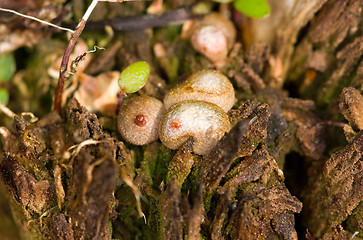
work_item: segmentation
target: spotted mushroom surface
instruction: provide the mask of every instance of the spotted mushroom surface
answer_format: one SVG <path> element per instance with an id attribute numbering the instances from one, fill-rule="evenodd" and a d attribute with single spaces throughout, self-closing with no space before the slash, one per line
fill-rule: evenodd
<path id="1" fill-rule="evenodd" d="M 158 127 L 162 116 L 165 111 L 165 109 L 162 102 L 155 98 L 146 96 L 138 96 L 125 101 L 122 103 L 118 117 L 117 123 L 119 132 L 125 140 L 133 144 L 138 145 L 142 145 L 158 140 Z"/>
<path id="2" fill-rule="evenodd" d="M 160 123 L 159 132 L 159 137 L 162 143 L 167 147 L 173 149 L 177 149 L 188 139 L 192 137 L 194 141 L 193 150 L 196 154 L 204 155 L 209 152 L 230 128 L 230 123 L 227 114 L 219 107 L 214 104 L 197 100 L 185 100 L 174 105 L 167 110 Z"/>
<path id="3" fill-rule="evenodd" d="M 167 109 L 176 103 L 181 101 L 188 100 L 199 100 L 208 102 L 213 103 L 222 108 L 226 113 L 231 109 L 235 102 L 235 92 L 233 86 L 227 77 L 220 72 L 215 70 L 211 70 L 203 70 L 196 72 L 190 76 L 189 76 L 187 80 L 181 84 L 180 84 L 175 87 L 165 95 L 164 100 L 164 104 Z"/>

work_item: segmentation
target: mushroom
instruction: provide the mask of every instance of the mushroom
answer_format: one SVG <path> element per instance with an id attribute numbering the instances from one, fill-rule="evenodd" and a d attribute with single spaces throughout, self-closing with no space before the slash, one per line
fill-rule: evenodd
<path id="1" fill-rule="evenodd" d="M 142 145 L 158 140 L 158 126 L 165 109 L 162 102 L 155 98 L 150 97 L 146 96 L 138 96 L 124 101 L 121 105 L 117 121 L 118 129 L 124 139 L 129 142 L 136 145 Z"/>
<path id="2" fill-rule="evenodd" d="M 161 120 L 159 128 L 159 137 L 162 143 L 167 147 L 173 149 L 177 149 L 187 140 L 192 137 L 194 141 L 193 148 L 194 153 L 204 155 L 210 151 L 230 128 L 230 123 L 227 115 L 221 108 L 214 104 L 198 100 L 186 100 L 178 103 L 169 108 Z"/>
<path id="3" fill-rule="evenodd" d="M 212 70 L 202 70 L 195 73 L 188 77 L 186 81 L 179 85 L 178 85 L 165 95 L 164 100 L 164 104 L 167 110 L 171 106 L 178 102 L 185 100 L 199 100 L 208 102 L 213 103 L 222 108 L 226 113 L 231 109 L 235 102 L 235 94 L 233 86 L 227 77 L 218 71 Z"/>
<path id="4" fill-rule="evenodd" d="M 236 30 L 232 22 L 223 16 L 217 13 L 213 13 L 204 17 L 201 21 L 197 21 L 193 26 L 191 30 L 191 34 L 190 39 L 192 45 L 194 49 L 205 56 L 211 61 L 218 67 L 223 66 L 227 57 L 228 53 L 232 46 L 235 40 L 236 36 Z"/>

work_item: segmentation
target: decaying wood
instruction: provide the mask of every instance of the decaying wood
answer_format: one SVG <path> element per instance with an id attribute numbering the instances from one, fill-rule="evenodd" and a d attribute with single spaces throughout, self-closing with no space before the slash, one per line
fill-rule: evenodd
<path id="1" fill-rule="evenodd" d="M 363 4 L 362 0 L 346 0 L 344 1 L 328 1 L 310 24 L 304 37 L 296 47 L 292 61 L 292 67 L 290 71 L 289 79 L 301 82 L 300 91 L 303 96 L 317 100 L 319 104 L 327 103 L 338 96 L 343 88 L 351 83 L 357 87 L 361 86 L 358 79 L 353 83 L 349 77 L 356 72 L 357 67 L 361 62 L 363 39 L 361 33 L 357 32 L 362 21 L 362 14 Z"/>
<path id="2" fill-rule="evenodd" d="M 15 199 L 22 208 L 27 220 L 35 223 L 32 227 L 38 230 L 44 237 L 52 239 L 80 239 L 90 235 L 99 238 L 110 238 L 109 217 L 110 200 L 114 191 L 117 168 L 115 168 L 115 145 L 113 141 L 106 138 L 99 125 L 95 115 L 88 113 L 74 100 L 69 103 L 67 110 L 67 124 L 63 123 L 57 114 L 53 113 L 34 124 L 29 124 L 23 119 L 18 117 L 10 134 L 18 136 L 17 141 L 8 152 L 2 154 L 1 167 L 1 178 L 12 193 Z M 99 144 L 85 146 L 78 152 L 74 158 L 63 158 L 63 154 L 67 147 L 89 139 L 102 140 Z M 48 162 L 53 162 L 58 170 L 63 172 L 70 180 L 66 187 L 60 186 L 61 180 L 54 181 L 45 166 Z M 63 199 L 56 204 L 55 197 L 60 197 L 59 187 L 64 191 L 66 203 L 63 207 Z M 57 145 L 51 145 L 43 139 L 56 137 Z M 54 149 L 55 155 L 49 155 L 46 148 Z M 41 235 L 35 235 L 34 239 L 42 239 Z M 64 207 L 66 212 L 59 212 Z M 69 132 L 73 135 L 64 134 Z"/>
<path id="3" fill-rule="evenodd" d="M 306 201 L 304 201 L 305 205 L 304 215 L 308 224 L 309 229 L 316 237 L 320 236 L 335 224 L 340 224 L 350 216 L 356 207 L 363 202 L 363 163 L 362 159 L 363 151 L 363 133 L 361 130 L 348 145 L 343 149 L 333 154 L 325 163 L 321 174 L 315 180 L 313 186 L 310 187 L 305 197 Z M 358 211 L 354 216 L 362 216 L 362 208 Z M 362 229 L 362 223 L 360 223 L 355 231 Z"/>
<path id="4" fill-rule="evenodd" d="M 344 88 L 340 96 L 339 107 L 341 112 L 344 116 L 349 122 L 351 126 L 358 128 L 359 130 L 363 130 L 363 97 L 357 89 L 350 87 L 348 88 Z"/>
<path id="5" fill-rule="evenodd" d="M 243 28 L 240 41 L 232 49 L 225 69 L 219 69 L 230 78 L 236 90 L 237 104 L 228 114 L 232 128 L 206 156 L 198 156 L 192 152 L 192 137 L 178 150 L 169 150 L 158 141 L 142 146 L 134 146 L 123 141 L 115 129 L 115 119 L 87 112 L 75 99 L 69 100 L 62 118 L 55 110 L 34 123 L 25 116 L 12 115 L 12 125 L 0 128 L 3 143 L 0 158 L 0 178 L 8 191 L 14 217 L 18 226 L 28 238 L 41 239 L 297 239 L 305 235 L 306 239 L 349 239 L 353 236 L 362 238 L 363 192 L 363 132 L 363 59 L 362 16 L 363 0 L 319 1 L 304 1 L 296 0 L 272 22 L 267 36 L 259 36 L 269 19 L 253 20 L 256 25 L 263 26 L 252 33 Z M 152 96 L 162 99 L 166 91 L 193 71 L 213 67 L 208 59 L 196 53 L 187 41 L 163 28 L 155 30 L 148 29 L 117 34 L 108 44 L 109 49 L 100 54 L 101 62 L 94 60 L 86 72 L 95 73 L 126 66 L 135 61 L 142 59 L 153 64 L 149 81 L 138 94 Z M 168 6 L 181 9 L 152 17 L 130 18 L 134 22 L 125 22 L 128 26 L 145 28 L 195 17 L 189 5 L 197 1 L 166 0 Z M 117 19 L 100 22 L 102 28 L 106 22 L 122 30 L 125 25 L 117 25 Z M 248 35 L 264 41 L 249 45 Z M 271 6 L 275 10 L 281 1 L 270 0 Z M 241 16 L 231 11 L 237 26 Z M 329 140 L 333 127 L 340 134 Z M 287 166 L 298 162 L 298 167 L 290 172 Z M 228 5 L 223 5 L 223 13 L 229 13 Z M 303 175 L 298 185 L 293 181 Z M 333 141 L 343 142 L 337 148 Z"/>

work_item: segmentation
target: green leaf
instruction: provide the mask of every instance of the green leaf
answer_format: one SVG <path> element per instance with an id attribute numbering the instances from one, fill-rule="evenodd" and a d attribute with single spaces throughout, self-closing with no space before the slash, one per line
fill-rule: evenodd
<path id="1" fill-rule="evenodd" d="M 122 90 L 127 93 L 133 93 L 141 89 L 145 84 L 149 76 L 150 72 L 150 67 L 148 63 L 144 61 L 140 61 L 134 63 L 130 65 L 125 69 L 121 72 L 118 82 L 119 85 Z"/>
<path id="2" fill-rule="evenodd" d="M 234 0 L 213 0 L 214 2 L 225 3 L 231 2 Z"/>
<path id="3" fill-rule="evenodd" d="M 0 88 L 0 103 L 4 104 L 5 106 L 8 102 L 9 98 L 9 94 L 8 90 L 4 88 Z"/>
<path id="4" fill-rule="evenodd" d="M 11 80 L 16 68 L 14 56 L 11 54 L 5 54 L 0 56 L 0 82 L 6 83 L 10 81 Z"/>
<path id="5" fill-rule="evenodd" d="M 270 12 L 270 8 L 266 0 L 236 0 L 234 3 L 234 7 L 239 11 L 244 14 L 250 17 L 257 18 L 262 18 L 269 14 Z"/>

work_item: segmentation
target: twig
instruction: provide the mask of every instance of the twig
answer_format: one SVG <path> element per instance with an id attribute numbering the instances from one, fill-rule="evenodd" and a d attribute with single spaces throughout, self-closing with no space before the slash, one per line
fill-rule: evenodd
<path id="1" fill-rule="evenodd" d="M 93 53 L 97 51 L 97 49 L 100 50 L 106 50 L 106 49 L 102 47 L 94 46 L 93 50 L 90 50 L 85 53 Z"/>
<path id="2" fill-rule="evenodd" d="M 134 195 L 136 201 L 136 205 L 137 211 L 140 217 L 143 217 L 145 221 L 145 225 L 146 223 L 146 219 L 145 215 L 142 211 L 141 204 L 141 198 L 143 197 L 140 191 L 137 187 L 133 182 L 132 180 L 127 174 L 125 170 L 121 165 L 120 167 L 120 174 L 121 178 L 131 189 Z"/>
<path id="3" fill-rule="evenodd" d="M 356 237 L 355 236 L 359 234 L 359 231 L 357 231 L 352 235 L 353 236 L 349 239 L 352 240 Z"/>
<path id="4" fill-rule="evenodd" d="M 99 1 L 100 0 L 93 0 L 90 5 L 86 11 L 86 12 L 82 18 L 81 22 L 83 19 L 86 22 L 88 19 L 90 15 L 93 11 Z"/>
<path id="5" fill-rule="evenodd" d="M 62 93 L 66 76 L 68 62 L 69 62 L 70 55 L 73 49 L 78 38 L 82 32 L 86 23 L 86 21 L 82 18 L 76 29 L 76 30 L 69 41 L 68 45 L 64 54 L 62 60 L 60 68 L 60 72 L 56 92 L 54 104 L 54 108 L 60 115 L 61 111 L 61 107 Z M 97 2 L 97 0 L 92 1 L 95 2 Z"/>
<path id="6" fill-rule="evenodd" d="M 331 126 L 344 128 L 345 125 L 348 125 L 346 123 L 334 121 L 328 120 L 324 120 L 322 123 L 328 126 Z"/>
<path id="7" fill-rule="evenodd" d="M 54 108 L 60 115 L 61 113 L 61 108 L 62 94 L 68 66 L 70 55 L 75 45 L 75 44 L 83 30 L 88 19 L 90 15 L 96 6 L 99 0 L 93 0 L 88 8 L 86 12 L 77 26 L 75 31 L 72 35 L 69 41 L 68 45 L 64 54 L 62 60 L 60 68 L 60 72 L 56 92 L 54 104 Z"/>
<path id="8" fill-rule="evenodd" d="M 0 128 L 0 135 L 3 136 L 4 139 L 7 139 L 10 135 L 11 134 L 9 130 L 6 128 L 2 126 Z"/>
<path id="9" fill-rule="evenodd" d="M 117 3 L 121 3 L 127 1 L 142 1 L 140 0 L 99 0 L 99 2 L 106 2 Z M 144 0 L 147 1 L 152 1 L 150 0 Z"/>
<path id="10" fill-rule="evenodd" d="M 22 112 L 21 115 L 22 117 L 27 116 L 31 118 L 28 120 L 30 123 L 34 123 L 38 121 L 38 118 L 31 112 Z"/>
<path id="11" fill-rule="evenodd" d="M 75 44 L 83 30 L 88 19 L 91 14 L 96 6 L 98 2 L 102 1 L 103 2 L 114 2 L 121 3 L 127 1 L 135 1 L 133 0 L 93 0 L 90 5 L 86 11 L 86 12 L 77 26 L 69 41 L 68 45 L 63 56 L 60 68 L 60 72 L 55 96 L 54 105 L 54 109 L 60 114 L 61 114 L 61 110 L 62 94 L 67 73 L 68 64 L 70 56 L 71 53 L 75 45 Z"/>
<path id="12" fill-rule="evenodd" d="M 1 102 L 0 105 L 0 110 L 9 117 L 13 119 L 15 118 L 16 114 L 13 112 L 3 104 Z"/>
<path id="13" fill-rule="evenodd" d="M 173 24 L 180 24 L 188 20 L 196 18 L 203 16 L 201 15 L 195 14 L 192 9 L 193 9 L 193 5 L 170 11 L 162 14 L 150 15 L 143 15 L 123 17 L 112 19 L 114 20 L 105 21 L 89 22 L 87 25 L 87 29 L 103 29 L 107 26 L 111 26 L 114 30 L 118 31 L 139 30 L 147 28 L 161 27 Z"/>
<path id="14" fill-rule="evenodd" d="M 62 27 L 59 26 L 43 20 L 39 19 L 35 17 L 23 14 L 18 12 L 14 10 L 2 8 L 0 6 L 0 11 L 9 12 L 25 18 L 33 20 L 49 26 L 56 28 L 60 30 L 68 31 L 69 32 L 74 33 L 74 30 L 68 28 Z"/>
<path id="15" fill-rule="evenodd" d="M 84 141 L 77 145 L 74 145 L 67 149 L 66 152 L 63 153 L 63 157 L 61 165 L 63 167 L 68 170 L 68 166 L 72 166 L 73 162 L 75 158 L 83 148 L 89 145 L 93 145 L 101 143 L 106 143 L 105 141 L 101 140 L 99 141 L 91 139 L 88 139 Z M 70 152 L 72 149 L 76 149 L 72 153 Z M 64 161 L 68 161 L 68 163 L 63 163 Z"/>

